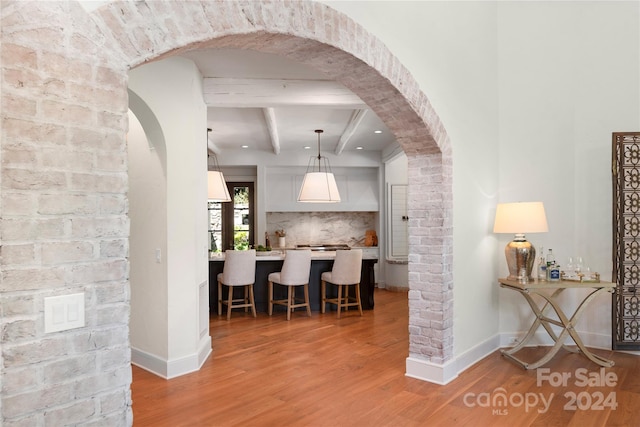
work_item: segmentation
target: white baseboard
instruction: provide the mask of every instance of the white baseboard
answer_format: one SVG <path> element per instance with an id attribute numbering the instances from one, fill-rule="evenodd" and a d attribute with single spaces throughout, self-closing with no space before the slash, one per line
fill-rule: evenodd
<path id="1" fill-rule="evenodd" d="M 444 364 L 437 364 L 410 356 L 406 360 L 406 376 L 442 385 L 445 385 L 457 377 L 457 370 L 455 366 L 455 362 L 448 362 Z"/>
<path id="2" fill-rule="evenodd" d="M 406 376 L 437 384 L 444 385 L 456 378 L 459 374 L 491 353 L 498 348 L 499 339 L 497 335 L 479 344 L 452 360 L 443 364 L 435 364 L 431 362 L 414 357 L 408 357 L 406 361 Z"/>
<path id="3" fill-rule="evenodd" d="M 131 347 L 131 362 L 132 364 L 163 378 L 170 379 L 199 370 L 211 353 L 211 338 L 208 336 L 201 340 L 198 352 L 178 359 L 168 360 L 135 348 Z"/>
<path id="4" fill-rule="evenodd" d="M 443 364 L 435 364 L 429 361 L 410 356 L 406 360 L 406 376 L 437 384 L 444 385 L 453 380 L 461 373 L 498 349 L 513 346 L 512 337 L 520 339 L 525 336 L 526 332 L 504 333 L 493 336 Z M 583 332 L 578 332 L 586 347 L 605 349 L 611 349 L 611 335 Z M 545 330 L 539 330 L 531 340 L 530 346 L 552 346 L 554 342 Z M 572 339 L 568 336 L 567 345 L 575 345 Z"/>
<path id="5" fill-rule="evenodd" d="M 611 349 L 612 339 L 610 334 L 601 334 L 582 331 L 577 331 L 585 346 L 593 348 L 604 349 Z M 528 346 L 551 346 L 555 344 L 550 335 L 542 328 L 535 333 Z M 500 334 L 500 348 L 509 347 L 513 346 L 514 344 L 511 340 L 513 337 L 520 341 L 526 334 L 526 332 L 514 332 L 510 333 L 504 333 Z M 570 336 L 567 336 L 565 343 L 570 346 L 575 345 L 575 343 Z"/>

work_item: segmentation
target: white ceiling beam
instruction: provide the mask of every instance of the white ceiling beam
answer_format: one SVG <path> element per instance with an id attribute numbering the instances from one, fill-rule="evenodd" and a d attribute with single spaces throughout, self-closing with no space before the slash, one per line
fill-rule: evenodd
<path id="1" fill-rule="evenodd" d="M 364 109 L 360 109 L 354 111 L 347 126 L 342 134 L 338 143 L 335 150 L 335 155 L 340 155 L 344 149 L 362 121 L 368 110 Z"/>
<path id="2" fill-rule="evenodd" d="M 346 108 L 357 109 L 366 108 L 366 104 L 357 96 L 337 82 L 321 80 L 263 79 L 215 78 L 204 78 L 204 96 L 205 104 L 209 107 L 259 108 L 293 106 L 323 106 L 335 108 Z"/>
<path id="3" fill-rule="evenodd" d="M 271 142 L 274 152 L 277 156 L 280 152 L 280 144 L 275 113 L 275 110 L 272 108 L 264 108 L 263 112 L 266 124 L 271 138 Z"/>

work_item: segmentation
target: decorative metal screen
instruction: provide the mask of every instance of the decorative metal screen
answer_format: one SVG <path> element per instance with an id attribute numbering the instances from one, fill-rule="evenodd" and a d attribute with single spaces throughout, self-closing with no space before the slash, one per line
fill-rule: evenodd
<path id="1" fill-rule="evenodd" d="M 613 133 L 613 159 L 612 163 L 613 187 L 613 280 L 618 284 L 612 300 L 612 348 L 623 350 L 640 350 L 640 131 L 630 133 Z"/>

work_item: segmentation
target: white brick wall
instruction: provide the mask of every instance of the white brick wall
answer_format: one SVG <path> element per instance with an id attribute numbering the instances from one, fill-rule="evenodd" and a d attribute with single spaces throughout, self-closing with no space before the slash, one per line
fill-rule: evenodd
<path id="1" fill-rule="evenodd" d="M 323 5 L 311 2 L 197 2 L 158 2 L 116 2 L 100 8 L 89 17 L 75 2 L 2 2 L 2 105 L 1 140 L 0 299 L 2 342 L 1 410 L 3 426 L 68 424 L 131 425 L 132 419 L 129 385 L 131 380 L 128 322 L 129 301 L 126 135 L 126 69 L 184 47 L 212 47 L 249 48 L 282 55 L 314 67 L 346 85 L 368 103 L 398 138 L 409 158 L 410 262 L 409 266 L 410 354 L 439 364 L 452 358 L 452 171 L 450 147 L 444 127 L 412 77 L 382 43 L 348 18 Z M 43 301 L 46 296 L 84 291 L 88 327 L 43 335 Z"/>

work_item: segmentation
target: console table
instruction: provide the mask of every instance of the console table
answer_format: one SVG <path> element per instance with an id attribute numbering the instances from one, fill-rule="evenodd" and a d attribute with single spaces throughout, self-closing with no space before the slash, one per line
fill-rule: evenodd
<path id="1" fill-rule="evenodd" d="M 614 292 L 616 284 L 608 282 L 592 282 L 554 281 L 521 283 L 517 281 L 500 278 L 499 282 L 501 287 L 519 292 L 526 300 L 534 313 L 536 318 L 524 338 L 513 347 L 502 351 L 503 355 L 517 363 L 526 369 L 536 369 L 549 361 L 562 347 L 571 352 L 581 352 L 589 359 L 600 366 L 607 367 L 613 366 L 614 362 L 592 353 L 584 345 L 575 328 L 580 317 L 587 305 L 600 294 L 607 292 Z M 532 363 L 528 363 L 513 355 L 524 347 L 532 339 L 541 324 L 555 343 L 543 357 Z M 580 303 L 571 317 L 566 315 L 558 302 L 558 297 L 564 290 L 573 288 L 590 289 L 591 291 Z M 569 335 L 579 348 L 573 349 L 565 346 L 564 341 Z M 556 314 L 558 319 L 548 317 L 546 313 L 551 308 Z M 563 328 L 558 336 L 550 325 L 555 325 Z M 542 301 L 534 301 L 533 294 L 541 297 Z"/>

